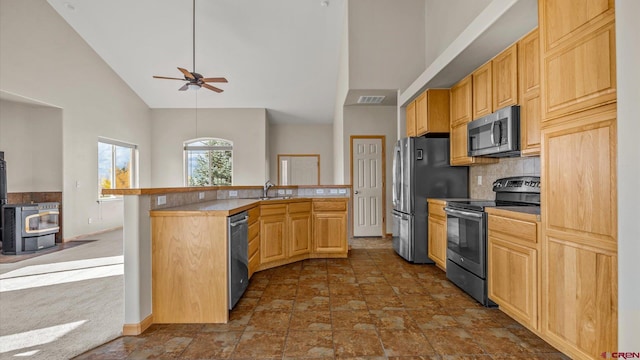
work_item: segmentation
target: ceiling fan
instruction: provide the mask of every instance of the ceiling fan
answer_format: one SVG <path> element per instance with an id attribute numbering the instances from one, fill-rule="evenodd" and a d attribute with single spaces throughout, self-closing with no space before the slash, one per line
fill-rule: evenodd
<path id="1" fill-rule="evenodd" d="M 223 90 L 206 83 L 228 83 L 227 79 L 223 77 L 218 77 L 206 78 L 202 75 L 196 72 L 195 71 L 195 0 L 193 0 L 193 59 L 193 70 L 192 72 L 180 67 L 176 68 L 183 74 L 184 78 L 179 78 L 160 76 L 153 76 L 153 78 L 186 81 L 184 85 L 177 90 L 181 91 L 192 90 L 197 90 L 203 87 L 221 94 Z"/>

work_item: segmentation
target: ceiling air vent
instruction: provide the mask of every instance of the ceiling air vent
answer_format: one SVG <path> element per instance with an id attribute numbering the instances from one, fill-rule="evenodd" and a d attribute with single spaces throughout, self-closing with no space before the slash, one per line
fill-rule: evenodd
<path id="1" fill-rule="evenodd" d="M 380 104 L 384 100 L 385 96 L 360 96 L 357 102 L 359 104 Z"/>

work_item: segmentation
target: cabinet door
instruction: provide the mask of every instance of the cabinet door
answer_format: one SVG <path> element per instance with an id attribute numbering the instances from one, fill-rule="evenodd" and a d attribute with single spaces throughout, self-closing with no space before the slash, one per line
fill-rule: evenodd
<path id="1" fill-rule="evenodd" d="M 444 270 L 446 269 L 446 259 L 447 241 L 446 220 L 442 218 L 434 216 L 428 216 L 428 257 L 435 262 L 437 266 Z"/>
<path id="2" fill-rule="evenodd" d="M 272 216 L 262 217 L 260 221 L 260 263 L 263 264 L 273 261 L 286 259 L 287 255 L 286 242 L 286 220 L 284 215 Z"/>
<path id="3" fill-rule="evenodd" d="M 539 2 L 541 38 L 543 42 L 541 90 L 542 90 L 542 117 L 545 122 L 569 114 L 616 101 L 617 95 L 616 90 L 615 17 L 613 7 L 613 0 L 587 0 L 576 3 L 569 1 L 544 0 Z"/>
<path id="4" fill-rule="evenodd" d="M 488 297 L 498 304 L 501 310 L 523 323 L 534 329 L 538 328 L 537 286 L 538 282 L 537 274 L 538 270 L 537 261 L 537 253 L 535 249 L 516 244 L 512 241 L 506 240 L 490 235 L 488 239 Z"/>
<path id="5" fill-rule="evenodd" d="M 542 299 L 543 309 L 541 330 L 549 342 L 573 358 L 596 358 L 606 349 L 615 349 L 617 344 L 617 254 L 616 105 L 612 104 L 563 117 L 560 124 L 544 128 L 542 134 L 542 170 L 544 185 L 541 198 L 544 232 L 542 243 Z"/>
<path id="6" fill-rule="evenodd" d="M 468 122 L 472 120 L 473 105 L 472 104 L 472 76 L 470 75 L 454 85 L 450 90 L 450 117 L 451 127 Z"/>
<path id="7" fill-rule="evenodd" d="M 313 242 L 314 252 L 319 253 L 334 253 L 343 254 L 347 253 L 347 248 L 346 225 L 347 217 L 346 212 L 327 212 L 325 213 L 315 213 L 313 216 Z"/>
<path id="8" fill-rule="evenodd" d="M 464 123 L 452 126 L 450 134 L 450 161 L 451 165 L 466 165 L 472 162 L 472 158 L 467 156 L 468 152 L 467 143 L 467 123 Z"/>
<path id="9" fill-rule="evenodd" d="M 518 44 L 519 73 L 520 113 L 521 145 L 521 153 L 523 156 L 540 155 L 540 150 L 541 122 L 540 116 L 541 112 L 540 93 L 540 81 L 539 34 L 538 29 L 536 29 L 520 40 Z"/>
<path id="10" fill-rule="evenodd" d="M 498 55 L 492 61 L 492 105 L 493 111 L 512 105 L 518 104 L 518 48 L 516 43 Z"/>
<path id="11" fill-rule="evenodd" d="M 311 251 L 311 218 L 310 213 L 289 214 L 289 257 L 293 256 L 307 254 Z"/>
<path id="12" fill-rule="evenodd" d="M 408 137 L 412 137 L 416 136 L 416 102 L 414 101 L 407 105 L 406 110 L 406 136 Z"/>
<path id="13" fill-rule="evenodd" d="M 472 97 L 473 109 L 472 120 L 476 119 L 489 114 L 493 113 L 492 104 L 492 65 L 490 61 L 473 72 L 472 77 L 472 86 L 473 90 Z"/>

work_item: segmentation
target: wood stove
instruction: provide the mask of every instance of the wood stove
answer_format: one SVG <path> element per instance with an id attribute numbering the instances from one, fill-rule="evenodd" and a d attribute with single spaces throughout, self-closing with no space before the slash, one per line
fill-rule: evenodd
<path id="1" fill-rule="evenodd" d="M 2 253 L 12 255 L 33 252 L 55 246 L 55 235 L 59 230 L 59 203 L 55 202 L 44 202 L 46 203 L 22 204 L 9 204 L 3 206 L 3 236 Z"/>

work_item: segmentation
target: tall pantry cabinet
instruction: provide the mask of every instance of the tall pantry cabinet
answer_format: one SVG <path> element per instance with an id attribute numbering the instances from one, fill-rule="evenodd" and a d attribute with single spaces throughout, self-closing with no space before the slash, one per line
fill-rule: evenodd
<path id="1" fill-rule="evenodd" d="M 587 0 L 579 1 L 539 0 L 539 15 L 541 66 L 540 93 L 542 131 L 541 138 L 542 216 L 543 231 L 542 246 L 542 298 L 541 331 L 544 338 L 574 359 L 596 359 L 604 352 L 617 351 L 617 253 L 616 122 L 615 13 L 613 0 Z"/>

